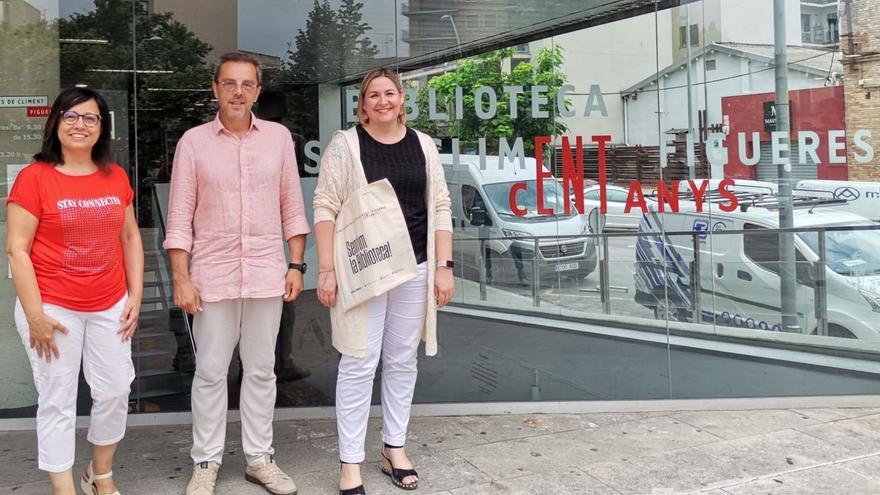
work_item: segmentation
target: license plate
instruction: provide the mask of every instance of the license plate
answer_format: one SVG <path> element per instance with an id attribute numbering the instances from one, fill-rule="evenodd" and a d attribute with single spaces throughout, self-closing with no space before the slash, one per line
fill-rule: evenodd
<path id="1" fill-rule="evenodd" d="M 577 262 L 572 262 L 574 263 L 567 263 L 559 264 L 555 265 L 555 270 L 556 272 L 560 272 L 574 270 L 578 269 L 579 266 Z"/>

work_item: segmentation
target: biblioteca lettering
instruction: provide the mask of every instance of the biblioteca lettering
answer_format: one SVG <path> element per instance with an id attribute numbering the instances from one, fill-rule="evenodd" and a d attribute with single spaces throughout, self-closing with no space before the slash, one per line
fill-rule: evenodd
<path id="1" fill-rule="evenodd" d="M 464 89 L 456 85 L 453 98 L 440 102 L 435 88 L 427 88 L 427 111 L 429 120 L 442 121 L 460 120 L 467 114 L 474 114 L 480 121 L 498 117 L 499 101 L 507 100 L 506 115 L 512 118 L 550 118 L 553 110 L 553 117 L 609 117 L 600 85 L 592 84 L 586 93 L 579 93 L 574 86 L 566 84 L 560 87 L 552 99 L 547 86 L 505 86 L 500 93 L 490 86 L 477 87 L 466 99 Z M 854 163 L 865 164 L 874 161 L 875 151 L 870 130 L 858 129 L 849 133 L 845 130 L 810 131 L 802 130 L 788 134 L 776 131 L 770 133 L 770 162 L 791 171 L 792 161 L 796 166 L 843 165 L 847 163 L 847 145 L 851 144 Z M 550 215 L 561 213 L 544 207 L 543 180 L 553 176 L 543 168 L 543 151 L 560 140 L 563 160 L 562 184 L 565 191 L 583 190 L 583 143 L 596 146 L 599 160 L 600 211 L 607 213 L 606 183 L 606 147 L 612 140 L 611 135 L 581 136 L 534 136 L 537 215 Z M 716 170 L 728 164 L 734 155 L 738 164 L 753 166 L 766 159 L 761 148 L 762 132 L 738 132 L 732 136 L 722 132 L 712 132 L 706 136 L 705 151 L 709 164 Z M 498 136 L 498 166 L 526 168 L 526 159 L 523 137 Z M 655 186 L 659 211 L 678 212 L 679 181 L 671 181 L 670 188 L 661 180 Z M 627 213 L 634 209 L 648 211 L 641 184 L 637 181 L 631 181 L 625 208 Z M 718 182 L 717 193 L 725 199 L 719 206 L 723 211 L 734 211 L 738 206 L 737 197 L 729 190 L 734 184 L 733 178 Z M 404 104 L 407 120 L 419 118 L 420 110 L 417 103 L 418 88 L 407 88 Z M 702 211 L 708 181 L 699 181 L 700 185 L 689 179 L 688 183 L 698 212 Z M 515 214 L 523 216 L 528 213 L 517 203 L 517 194 L 527 189 L 526 183 L 514 183 L 509 190 L 510 207 Z M 358 89 L 347 89 L 345 101 L 347 120 L 354 123 Z M 320 163 L 322 147 L 319 141 L 309 141 L 305 147 L 305 156 L 316 163 Z M 661 167 L 667 167 L 668 155 L 676 152 L 661 133 L 659 141 Z M 478 138 L 476 145 L 481 169 L 486 169 L 488 152 L 487 138 Z M 359 259 L 352 259 L 352 269 L 357 272 L 358 266 L 371 266 L 383 253 L 374 251 L 370 250 L 360 265 Z M 452 170 L 458 170 L 461 145 L 460 138 L 451 138 Z M 695 166 L 695 144 L 692 136 L 688 134 L 686 143 L 688 168 Z M 572 95 L 585 95 L 585 103 L 576 108 L 566 101 Z M 574 208 L 581 214 L 585 214 L 583 196 L 576 194 Z M 308 163 L 304 166 L 309 173 L 317 173 L 319 168 Z M 565 200 L 563 213 L 570 213 L 571 203 Z M 787 156 L 793 148 L 797 150 L 797 156 Z M 520 96 L 529 96 L 524 105 Z"/>
<path id="2" fill-rule="evenodd" d="M 391 258 L 392 254 L 390 242 L 372 248 L 368 247 L 365 236 L 361 235 L 350 241 L 346 241 L 346 249 L 352 271 L 352 273 L 356 273 L 377 263 Z"/>

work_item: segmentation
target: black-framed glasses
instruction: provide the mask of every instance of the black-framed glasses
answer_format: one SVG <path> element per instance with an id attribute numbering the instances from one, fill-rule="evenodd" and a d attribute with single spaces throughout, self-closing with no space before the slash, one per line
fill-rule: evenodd
<path id="1" fill-rule="evenodd" d="M 95 127 L 101 120 L 100 115 L 90 113 L 80 114 L 74 111 L 70 110 L 62 113 L 61 118 L 63 122 L 69 125 L 75 125 L 78 120 L 82 117 L 83 124 L 87 127 Z"/>
<path id="2" fill-rule="evenodd" d="M 240 83 L 240 84 L 233 80 L 224 80 L 219 82 L 219 84 L 223 90 L 227 93 L 234 93 L 236 89 L 239 85 L 244 93 L 254 93 L 258 86 L 256 82 L 250 81 L 244 81 Z"/>

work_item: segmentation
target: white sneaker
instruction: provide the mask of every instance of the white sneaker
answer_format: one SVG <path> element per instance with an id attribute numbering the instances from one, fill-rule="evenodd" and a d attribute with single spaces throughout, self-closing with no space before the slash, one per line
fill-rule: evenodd
<path id="1" fill-rule="evenodd" d="M 281 470 L 275 462 L 273 456 L 266 456 L 264 464 L 259 466 L 247 466 L 245 479 L 252 483 L 260 485 L 270 493 L 274 495 L 296 495 L 297 488 L 293 480 Z"/>
<path id="2" fill-rule="evenodd" d="M 186 495 L 213 495 L 217 476 L 220 465 L 215 462 L 209 462 L 207 461 L 194 465 L 192 477 L 186 489 Z"/>

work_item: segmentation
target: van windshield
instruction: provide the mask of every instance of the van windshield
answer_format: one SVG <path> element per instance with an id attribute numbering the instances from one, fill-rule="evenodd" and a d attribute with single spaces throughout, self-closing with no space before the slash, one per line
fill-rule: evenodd
<path id="1" fill-rule="evenodd" d="M 534 220 L 546 218 L 569 218 L 578 213 L 571 204 L 569 199 L 555 179 L 545 179 L 543 184 L 544 198 L 544 207 L 554 211 L 554 215 L 538 215 L 537 204 L 536 181 L 514 181 L 502 183 L 488 184 L 484 185 L 484 190 L 490 201 L 499 215 L 517 219 L 530 219 Z M 509 200 L 510 187 L 518 183 L 525 183 L 527 189 L 518 191 L 516 195 L 517 206 L 528 211 L 524 217 L 518 217 L 513 213 Z M 570 205 L 569 214 L 565 215 L 565 201 Z"/>
<path id="2" fill-rule="evenodd" d="M 838 273 L 845 276 L 859 276 L 875 274 L 880 274 L 880 230 L 853 230 L 851 231 L 832 231 L 826 233 L 826 263 L 829 268 Z M 803 232 L 798 235 L 814 252 L 818 254 L 818 234 L 814 232 Z"/>

